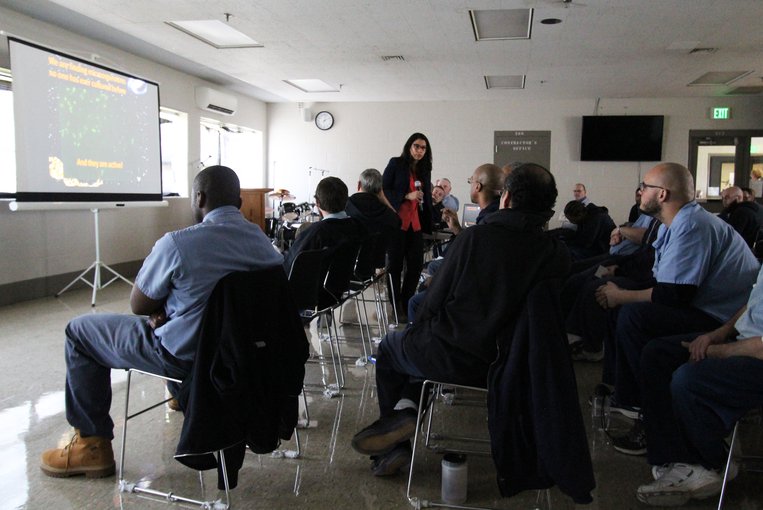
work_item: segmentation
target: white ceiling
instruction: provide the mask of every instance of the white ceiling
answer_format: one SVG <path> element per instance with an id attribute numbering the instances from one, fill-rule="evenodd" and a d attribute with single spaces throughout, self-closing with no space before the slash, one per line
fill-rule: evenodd
<path id="1" fill-rule="evenodd" d="M 487 99 L 599 98 L 721 96 L 737 86 L 763 86 L 763 0 L 574 0 L 570 5 L 558 0 L 55 0 L 0 0 L 3 6 L 74 31 L 269 102 L 482 100 Z M 535 8 L 531 40 L 475 41 L 468 10 L 508 8 Z M 230 25 L 264 44 L 264 48 L 217 50 L 165 24 L 169 20 L 224 19 L 224 13 L 232 13 Z M 686 86 L 709 71 L 752 71 L 749 75 L 728 86 Z M 283 83 L 285 79 L 317 78 L 342 88 L 340 93 L 308 94 Z M 486 90 L 484 75 L 527 74 L 525 90 Z M 690 55 L 688 49 L 695 46 L 717 48 L 716 53 Z M 384 55 L 403 55 L 405 62 L 382 61 Z M 545 25 L 539 21 L 551 17 L 562 19 L 561 24 Z"/>

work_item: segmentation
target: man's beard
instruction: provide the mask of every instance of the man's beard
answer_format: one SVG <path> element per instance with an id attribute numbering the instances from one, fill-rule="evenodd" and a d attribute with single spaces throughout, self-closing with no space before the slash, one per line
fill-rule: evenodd
<path id="1" fill-rule="evenodd" d="M 654 199 L 649 201 L 644 201 L 643 198 L 640 204 L 639 209 L 642 213 L 652 217 L 657 217 L 661 211 L 661 207 L 658 201 Z"/>

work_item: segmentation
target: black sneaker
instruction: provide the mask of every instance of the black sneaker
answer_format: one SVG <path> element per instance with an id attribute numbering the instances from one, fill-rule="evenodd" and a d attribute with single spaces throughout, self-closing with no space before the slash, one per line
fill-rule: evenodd
<path id="1" fill-rule="evenodd" d="M 641 408 L 636 406 L 632 406 L 621 404 L 616 400 L 616 395 L 610 398 L 609 405 L 609 411 L 612 413 L 617 413 L 622 415 L 632 420 L 640 420 Z"/>
<path id="2" fill-rule="evenodd" d="M 397 474 L 400 470 L 405 468 L 410 465 L 412 457 L 412 448 L 409 440 L 400 443 L 387 453 L 382 455 L 372 457 L 372 464 L 371 469 L 374 476 L 389 476 Z"/>
<path id="3" fill-rule="evenodd" d="M 573 361 L 583 361 L 598 362 L 604 359 L 604 351 L 603 347 L 600 351 L 594 352 L 588 351 L 583 348 L 583 341 L 570 344 L 570 354 Z"/>
<path id="4" fill-rule="evenodd" d="M 619 437 L 613 438 L 612 443 L 615 450 L 621 453 L 638 456 L 646 454 L 647 450 L 646 435 L 642 421 L 636 421 L 633 426 L 627 434 Z"/>
<path id="5" fill-rule="evenodd" d="M 410 408 L 396 411 L 389 415 L 381 418 L 359 432 L 352 439 L 352 447 L 359 453 L 370 455 L 381 455 L 391 451 L 400 443 L 410 439 L 414 436 L 418 415 L 416 410 Z"/>

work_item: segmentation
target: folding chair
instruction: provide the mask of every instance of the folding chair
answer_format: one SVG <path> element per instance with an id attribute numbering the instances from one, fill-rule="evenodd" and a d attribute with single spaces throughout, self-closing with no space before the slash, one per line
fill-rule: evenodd
<path id="1" fill-rule="evenodd" d="M 455 505 L 440 501 L 424 499 L 412 494 L 417 447 L 420 443 L 423 435 L 423 446 L 439 454 L 452 453 L 459 453 L 472 456 L 491 457 L 489 437 L 480 437 L 464 436 L 432 432 L 432 427 L 436 404 L 437 400 L 442 400 L 447 404 L 452 405 L 456 403 L 456 391 L 463 390 L 487 395 L 488 390 L 484 388 L 431 380 L 424 380 L 422 387 L 419 403 L 419 409 L 424 410 L 418 416 L 412 448 L 411 462 L 409 470 L 406 493 L 406 498 L 415 509 L 434 507 L 453 508 L 479 510 L 491 510 L 490 508 L 471 506 L 463 504 Z M 534 509 L 550 509 L 550 489 L 542 489 L 537 491 L 536 501 Z M 467 399 L 459 404 L 481 408 L 486 412 L 486 404 L 484 400 Z M 432 440 L 443 441 L 440 443 L 432 443 Z M 427 421 L 426 426 L 423 422 L 425 415 Z M 452 392 L 445 393 L 446 388 Z"/>
<path id="2" fill-rule="evenodd" d="M 173 501 L 197 504 L 203 508 L 218 509 L 230 507 L 230 489 L 236 486 L 238 470 L 243 462 L 246 447 L 257 453 L 275 452 L 283 439 L 289 439 L 296 430 L 298 409 L 297 400 L 304 377 L 304 364 L 308 354 L 308 345 L 282 268 L 278 266 L 257 271 L 231 273 L 220 280 L 209 298 L 200 327 L 199 338 L 191 371 L 184 381 L 135 369 L 128 369 L 124 424 L 120 454 L 119 486 L 121 491 L 143 493 Z M 184 419 L 175 458 L 184 464 L 200 471 L 217 467 L 219 475 L 218 488 L 225 491 L 225 501 L 204 499 L 203 478 L 199 475 L 203 499 L 196 499 L 148 488 L 126 480 L 125 469 L 128 424 L 130 420 L 165 403 L 168 399 L 130 414 L 130 391 L 133 373 L 139 373 L 169 382 L 181 384 L 177 397 L 184 409 Z M 267 295 L 269 299 L 262 300 L 261 295 Z M 226 452 L 234 454 L 226 459 Z"/>
<path id="3" fill-rule="evenodd" d="M 367 300 L 364 294 L 370 288 L 373 293 L 373 301 L 378 319 L 379 339 L 384 335 L 384 321 L 382 317 L 384 310 L 377 284 L 376 269 L 384 266 L 385 252 L 382 243 L 381 234 L 377 232 L 370 235 L 361 243 L 350 285 L 350 296 L 356 304 L 356 309 L 358 313 L 357 322 L 347 322 L 343 320 L 343 314 L 344 308 L 340 309 L 340 323 L 357 325 L 361 330 L 361 341 L 367 342 L 367 348 L 364 344 L 364 356 L 356 360 L 356 365 L 366 365 L 369 360 L 369 356 L 373 349 L 370 323 L 366 306 Z"/>
<path id="4" fill-rule="evenodd" d="M 204 509 L 230 509 L 230 486 L 227 474 L 224 451 L 220 450 L 215 452 L 218 456 L 223 474 L 225 497 L 225 503 L 218 499 L 214 500 L 204 499 L 205 490 L 202 470 L 198 473 L 202 499 L 195 499 L 177 495 L 170 491 L 161 491 L 142 486 L 137 482 L 132 482 L 125 479 L 125 466 L 128 422 L 132 419 L 167 403 L 171 397 L 133 413 L 129 414 L 130 391 L 133 373 L 137 373 L 160 379 L 166 382 L 181 384 L 181 380 L 130 368 L 132 369 L 127 369 L 127 385 L 126 389 L 124 423 L 121 441 L 118 485 L 121 492 L 140 493 L 163 498 L 170 502 L 180 502 L 198 505 Z"/>
<path id="5" fill-rule="evenodd" d="M 568 352 L 558 297 L 559 281 L 545 279 L 534 286 L 528 294 L 523 309 L 513 324 L 507 324 L 506 335 L 497 337 L 498 356 L 490 366 L 484 388 L 431 380 L 424 381 L 419 406 L 423 410 L 434 405 L 435 398 L 428 405 L 429 386 L 446 386 L 484 393 L 490 410 L 488 424 L 490 449 L 471 449 L 437 448 L 439 452 L 451 451 L 492 456 L 496 466 L 501 493 L 506 496 L 526 490 L 538 490 L 536 504 L 550 505 L 550 487 L 558 483 L 564 492 L 573 497 L 587 498 L 595 485 L 588 444 L 582 419 L 574 374 Z M 406 496 L 412 505 L 454 507 L 446 503 L 425 501 L 412 495 L 411 490 L 422 419 L 420 414 L 417 424 Z M 449 436 L 453 441 L 485 443 L 485 439 L 456 436 Z M 518 456 L 527 462 L 517 463 L 517 449 L 522 447 L 517 438 L 528 448 Z M 566 462 L 559 466 L 553 459 L 560 454 Z M 427 426 L 427 443 L 432 429 Z M 433 413 L 430 409 L 429 418 L 431 423 Z M 456 508 L 475 508 L 460 505 Z"/>
<path id="6" fill-rule="evenodd" d="M 756 408 L 753 412 L 749 413 L 737 421 L 733 429 L 729 446 L 729 451 L 726 463 L 724 469 L 724 474 L 718 503 L 717 510 L 722 510 L 724 500 L 726 493 L 726 488 L 729 481 L 731 467 L 735 457 L 742 460 L 752 460 L 760 462 L 763 461 L 763 456 L 740 455 L 739 438 L 739 429 L 740 423 L 746 422 L 751 413 L 759 413 L 755 417 L 760 425 L 761 416 L 760 413 L 762 409 Z M 760 471 L 756 469 L 755 471 Z"/>
<path id="7" fill-rule="evenodd" d="M 309 322 L 320 316 L 329 344 L 330 360 L 334 373 L 335 383 L 324 383 L 324 393 L 329 397 L 337 395 L 346 382 L 338 333 L 333 313 L 349 296 L 348 291 L 359 248 L 356 244 L 347 242 L 332 248 L 323 248 L 319 250 L 305 250 L 297 255 L 290 269 L 289 284 L 298 306 L 302 311 L 302 317 Z M 328 362 L 327 357 L 320 353 L 312 360 L 322 363 Z"/>

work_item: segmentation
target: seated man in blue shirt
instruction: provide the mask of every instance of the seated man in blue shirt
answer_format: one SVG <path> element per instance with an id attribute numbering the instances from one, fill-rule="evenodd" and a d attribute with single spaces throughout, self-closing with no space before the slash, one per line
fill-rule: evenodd
<path id="1" fill-rule="evenodd" d="M 636 420 L 641 403 L 637 379 L 642 349 L 656 338 L 674 334 L 715 329 L 730 318 L 743 305 L 756 278 L 759 264 L 740 236 L 727 224 L 694 202 L 694 184 L 692 176 L 686 168 L 676 163 L 662 163 L 648 171 L 642 183 L 642 211 L 659 219 L 663 224 L 654 245 L 655 251 L 654 275 L 657 283 L 652 287 L 641 290 L 626 290 L 611 282 L 597 289 L 597 299 L 603 308 L 620 307 L 615 327 L 615 400 L 612 409 Z M 622 453 L 641 454 L 646 450 L 638 421 L 630 435 L 614 441 L 615 448 Z"/>
<path id="2" fill-rule="evenodd" d="M 696 333 L 660 339 L 647 345 L 641 354 L 640 381 L 647 446 L 647 460 L 653 467 L 654 480 L 637 488 L 637 498 L 644 503 L 657 506 L 673 506 L 686 503 L 690 499 L 701 499 L 716 495 L 720 492 L 727 455 L 725 440 L 737 420 L 749 410 L 763 406 L 763 341 L 763 271 L 760 271 L 747 304 L 722 326 L 705 334 Z M 737 474 L 737 468 L 733 463 L 728 472 L 731 479 Z"/>
<path id="3" fill-rule="evenodd" d="M 207 301 L 218 281 L 227 274 L 238 271 L 251 271 L 275 267 L 282 263 L 282 258 L 272 247 L 269 240 L 258 226 L 247 221 L 239 210 L 241 202 L 239 180 L 234 171 L 224 166 L 212 166 L 201 171 L 194 180 L 192 202 L 196 225 L 166 234 L 157 241 L 138 274 L 130 298 L 131 309 L 136 315 L 90 314 L 75 318 L 67 325 L 65 351 L 67 370 L 65 394 L 67 420 L 76 430 L 71 442 L 65 447 L 46 451 L 42 455 L 41 468 L 45 474 L 55 477 L 83 475 L 89 478 L 111 476 L 116 471 L 111 441 L 113 437 L 113 422 L 109 414 L 112 393 L 110 379 L 111 368 L 132 368 L 180 379 L 190 373 L 196 352 L 202 317 Z"/>

